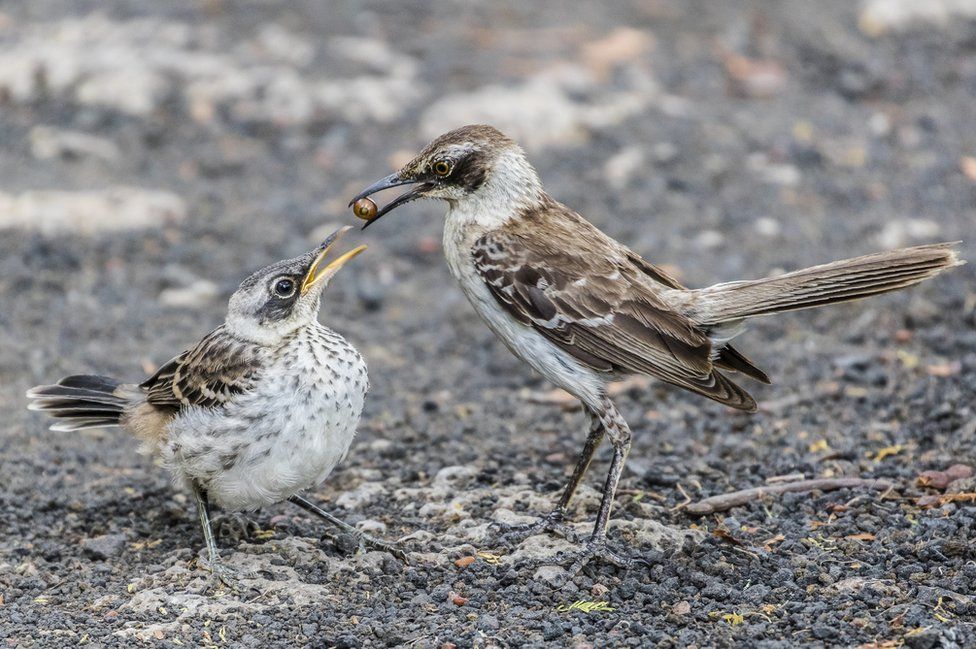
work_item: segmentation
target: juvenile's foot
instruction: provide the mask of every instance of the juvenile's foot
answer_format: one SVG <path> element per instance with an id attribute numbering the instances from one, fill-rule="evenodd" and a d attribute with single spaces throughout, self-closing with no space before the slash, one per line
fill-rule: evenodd
<path id="1" fill-rule="evenodd" d="M 254 522 L 242 514 L 236 513 L 229 513 L 212 517 L 211 521 L 212 528 L 216 537 L 222 541 L 226 541 L 232 544 L 238 544 L 243 541 L 251 540 L 255 532 L 259 530 L 259 526 Z"/>
<path id="2" fill-rule="evenodd" d="M 237 571 L 225 565 L 217 560 L 210 560 L 198 558 L 197 562 L 199 567 L 209 571 L 210 575 L 209 582 L 207 590 L 218 592 L 225 589 L 234 592 L 240 592 L 245 590 L 241 581 L 243 575 Z"/>
<path id="3" fill-rule="evenodd" d="M 564 522 L 564 512 L 557 508 L 534 523 L 519 525 L 510 525 L 500 524 L 502 534 L 501 541 L 508 544 L 516 544 L 531 536 L 544 533 L 553 533 L 575 543 L 578 539 L 578 534 Z"/>

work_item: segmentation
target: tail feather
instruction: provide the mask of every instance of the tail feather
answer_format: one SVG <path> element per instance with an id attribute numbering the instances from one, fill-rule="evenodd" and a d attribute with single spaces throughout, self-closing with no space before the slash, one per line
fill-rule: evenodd
<path id="1" fill-rule="evenodd" d="M 53 385 L 38 386 L 28 391 L 26 395 L 30 401 L 27 409 L 46 412 L 54 418 L 64 420 L 51 425 L 51 430 L 60 431 L 72 431 L 87 428 L 113 426 L 118 424 L 129 401 L 117 392 L 122 383 L 109 377 L 88 375 L 73 375 L 65 378 Z"/>
<path id="2" fill-rule="evenodd" d="M 713 325 L 781 312 L 809 308 L 858 299 L 901 289 L 933 277 L 945 269 L 965 263 L 959 259 L 955 248 L 958 243 L 940 243 L 873 254 L 809 268 L 770 278 L 719 284 L 697 291 L 693 316 L 700 324 Z"/>

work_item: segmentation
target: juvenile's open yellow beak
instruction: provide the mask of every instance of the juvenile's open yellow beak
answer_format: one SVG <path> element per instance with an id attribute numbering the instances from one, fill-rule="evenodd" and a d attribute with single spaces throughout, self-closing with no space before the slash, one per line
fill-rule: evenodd
<path id="1" fill-rule="evenodd" d="M 367 246 L 361 245 L 343 254 L 320 269 L 320 266 L 332 247 L 351 227 L 346 226 L 331 234 L 323 243 L 314 259 L 310 265 L 300 288 L 301 294 L 305 294 L 314 286 L 331 277 L 350 260 L 365 250 Z"/>

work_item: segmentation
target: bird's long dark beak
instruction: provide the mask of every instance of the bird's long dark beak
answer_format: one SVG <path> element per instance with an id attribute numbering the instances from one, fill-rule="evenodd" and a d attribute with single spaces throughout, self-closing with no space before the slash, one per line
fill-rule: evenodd
<path id="1" fill-rule="evenodd" d="M 320 245 L 312 262 L 307 270 L 300 289 L 302 295 L 306 294 L 313 286 L 320 285 L 323 281 L 332 277 L 343 265 L 366 249 L 366 245 L 361 245 L 347 252 L 330 262 L 323 268 L 318 268 L 333 246 L 352 226 L 345 226 L 334 232 Z"/>
<path id="2" fill-rule="evenodd" d="M 398 174 L 394 173 L 371 184 L 349 202 L 350 207 L 357 201 L 383 190 L 403 185 L 415 184 L 415 186 L 378 210 L 376 215 L 364 224 L 362 229 L 364 229 L 386 214 L 400 206 L 422 197 L 424 191 L 432 187 L 432 183 L 421 180 L 407 179 L 400 178 Z"/>

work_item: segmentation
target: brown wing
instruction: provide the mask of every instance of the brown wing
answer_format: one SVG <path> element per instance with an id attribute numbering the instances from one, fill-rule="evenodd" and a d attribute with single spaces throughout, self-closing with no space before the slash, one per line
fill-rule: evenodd
<path id="1" fill-rule="evenodd" d="M 723 369 L 740 372 L 756 380 L 766 384 L 771 384 L 771 381 L 766 373 L 730 344 L 726 343 L 718 352 L 713 361 L 716 366 Z M 684 289 L 685 287 L 669 274 L 662 269 L 650 263 L 632 251 L 628 251 L 627 260 L 641 271 L 644 275 L 669 288 Z"/>
<path id="2" fill-rule="evenodd" d="M 154 375 L 140 385 L 147 393 L 147 401 L 156 407 L 178 409 L 189 406 L 213 407 L 221 405 L 234 396 L 245 392 L 251 388 L 256 378 L 259 367 L 256 356 L 248 346 L 228 336 L 222 326 L 207 334 L 199 343 L 163 365 Z"/>
<path id="3" fill-rule="evenodd" d="M 751 397 L 712 366 L 712 345 L 707 334 L 685 317 L 671 309 L 652 288 L 638 278 L 639 270 L 604 236 L 577 215 L 561 213 L 560 220 L 574 219 L 568 223 L 546 221 L 545 236 L 527 236 L 517 228 L 496 230 L 483 235 L 471 249 L 475 266 L 498 303 L 519 321 L 530 326 L 582 362 L 599 371 L 647 374 L 739 409 L 754 410 L 757 406 Z M 606 251 L 605 257 L 592 253 L 593 249 Z M 590 238 L 586 245 L 579 245 L 581 236 Z"/>

